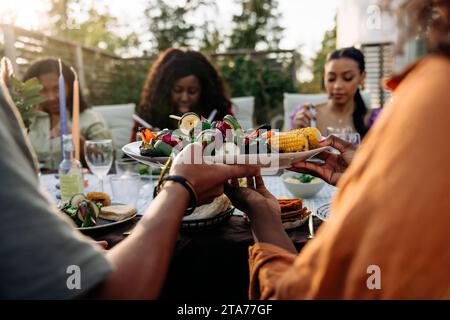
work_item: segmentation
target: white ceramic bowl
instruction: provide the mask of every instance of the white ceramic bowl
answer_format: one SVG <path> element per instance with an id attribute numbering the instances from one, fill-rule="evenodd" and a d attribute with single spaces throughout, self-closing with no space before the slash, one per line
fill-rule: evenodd
<path id="1" fill-rule="evenodd" d="M 281 176 L 284 185 L 289 192 L 295 197 L 306 198 L 310 198 L 315 196 L 325 185 L 325 181 L 319 178 L 315 178 L 309 183 L 301 183 L 298 179 L 298 184 L 296 180 L 292 181 L 286 181 L 290 178 L 301 175 L 300 173 L 292 172 L 284 172 Z"/>

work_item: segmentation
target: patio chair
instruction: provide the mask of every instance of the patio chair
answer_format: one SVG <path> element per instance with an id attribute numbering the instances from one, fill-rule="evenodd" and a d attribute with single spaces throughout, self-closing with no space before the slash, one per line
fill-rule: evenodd
<path id="1" fill-rule="evenodd" d="M 246 129 L 254 128 L 254 122 L 253 118 L 255 98 L 252 96 L 248 96 L 246 97 L 239 97 L 231 98 L 233 108 L 233 112 L 236 118 L 242 127 Z"/>
<path id="2" fill-rule="evenodd" d="M 116 159 L 120 159 L 123 154 L 121 148 L 129 142 L 131 132 L 133 125 L 133 115 L 135 111 L 135 103 L 130 103 L 128 104 L 108 105 L 94 106 L 93 110 L 101 115 L 106 122 L 108 126 L 111 131 L 115 148 L 115 153 Z"/>

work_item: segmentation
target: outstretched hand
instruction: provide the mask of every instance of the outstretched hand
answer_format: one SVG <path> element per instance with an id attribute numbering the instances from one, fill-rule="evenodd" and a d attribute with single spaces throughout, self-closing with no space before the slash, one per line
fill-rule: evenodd
<path id="1" fill-rule="evenodd" d="M 298 254 L 292 241 L 288 236 L 285 231 L 281 221 L 280 208 L 278 201 L 266 188 L 262 177 L 258 174 L 256 177 L 247 177 L 247 187 L 240 187 L 236 179 L 233 179 L 231 185 L 225 185 L 225 192 L 232 202 L 234 206 L 247 214 L 250 219 L 251 227 L 255 242 L 263 242 L 278 246 L 294 254 Z"/>
<path id="2" fill-rule="evenodd" d="M 230 185 L 225 185 L 225 192 L 232 202 L 234 206 L 248 215 L 250 219 L 254 218 L 257 213 L 263 211 L 276 214 L 280 212 L 280 207 L 276 198 L 266 189 L 262 176 L 259 175 L 254 177 L 247 177 L 247 187 L 239 187 L 238 179 L 232 179 Z"/>
<path id="3" fill-rule="evenodd" d="M 333 185 L 336 185 L 340 178 L 352 161 L 357 148 L 352 144 L 333 135 L 331 135 L 324 140 L 320 141 L 318 147 L 330 146 L 338 150 L 341 154 L 336 154 L 329 152 L 323 152 L 316 156 L 325 162 L 320 164 L 309 162 L 294 162 L 289 170 L 301 173 L 307 173 L 318 176 Z"/>
<path id="4" fill-rule="evenodd" d="M 203 159 L 203 151 L 201 143 L 192 143 L 183 149 L 175 158 L 170 170 L 170 175 L 179 175 L 184 177 L 192 184 L 199 199 L 199 205 L 211 202 L 217 197 L 224 193 L 224 184 L 230 179 L 258 175 L 260 171 L 259 166 L 239 165 L 213 164 L 206 164 Z"/>

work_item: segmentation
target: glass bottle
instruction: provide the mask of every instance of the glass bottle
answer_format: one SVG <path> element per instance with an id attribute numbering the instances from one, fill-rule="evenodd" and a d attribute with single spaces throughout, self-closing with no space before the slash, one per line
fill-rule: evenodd
<path id="1" fill-rule="evenodd" d="M 70 200 L 73 195 L 79 193 L 83 193 L 83 181 L 82 166 L 80 162 L 75 158 L 74 153 L 74 146 L 71 134 L 67 134 L 62 136 L 63 142 L 63 158 L 59 166 L 59 172 L 60 186 L 61 198 L 62 202 L 66 202 Z"/>

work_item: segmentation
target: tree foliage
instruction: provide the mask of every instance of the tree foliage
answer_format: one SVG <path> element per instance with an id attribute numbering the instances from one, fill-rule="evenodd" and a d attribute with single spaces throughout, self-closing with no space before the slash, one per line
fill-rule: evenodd
<path id="1" fill-rule="evenodd" d="M 230 38 L 230 49 L 260 49 L 261 46 L 264 49 L 274 49 L 278 48 L 282 35 L 283 29 L 279 24 L 280 13 L 278 11 L 278 0 L 235 0 L 241 7 L 241 12 L 233 17 L 233 29 Z"/>
<path id="2" fill-rule="evenodd" d="M 154 56 L 166 48 L 186 46 L 198 49 L 207 54 L 217 52 L 221 48 L 228 50 L 245 49 L 254 50 L 259 48 L 272 49 L 278 49 L 283 30 L 279 25 L 278 1 L 272 0 L 234 0 L 242 6 L 242 14 L 233 15 L 233 29 L 231 35 L 225 35 L 212 20 L 207 20 L 201 25 L 196 25 L 188 21 L 200 8 L 211 7 L 215 5 L 213 0 L 187 0 L 183 3 L 176 3 L 166 0 L 148 0 L 145 14 L 152 40 Z M 270 121 L 271 117 L 282 112 L 283 92 L 295 92 L 294 83 L 289 70 L 281 61 L 265 56 L 256 57 L 243 54 L 235 56 L 227 56 L 217 59 L 215 63 L 228 86 L 231 97 L 248 96 L 255 96 L 255 121 L 259 124 Z M 139 90 L 127 90 L 123 84 L 133 83 L 133 88 L 141 88 L 148 69 L 136 67 L 129 61 L 126 66 L 119 72 L 122 76 L 114 82 L 114 89 L 111 98 L 138 103 L 140 96 Z"/>
<path id="3" fill-rule="evenodd" d="M 195 27 L 186 21 L 186 16 L 189 11 L 188 7 L 176 5 L 171 5 L 163 0 L 149 1 L 148 6 L 144 12 L 145 15 L 148 21 L 148 27 L 152 37 L 152 45 L 154 52 L 160 52 L 171 47 L 175 47 L 188 46 L 192 38 Z"/>
<path id="4" fill-rule="evenodd" d="M 255 122 L 259 124 L 270 121 L 271 117 L 282 111 L 283 92 L 294 92 L 294 84 L 288 69 L 282 66 L 282 62 L 267 57 L 256 59 L 249 56 L 238 56 L 228 59 L 221 66 L 222 73 L 229 87 L 232 96 L 255 96 Z M 240 13 L 233 16 L 233 28 L 228 40 L 228 50 L 246 49 L 250 50 L 273 49 L 278 49 L 284 30 L 279 23 L 278 0 L 235 0 L 241 7 Z"/>
<path id="5" fill-rule="evenodd" d="M 189 18 L 201 8 L 215 5 L 214 0 L 186 0 L 182 3 L 177 4 L 172 1 L 164 0 L 149 0 L 144 11 L 148 29 L 151 35 L 152 48 L 154 53 L 160 52 L 168 48 L 175 47 L 188 47 L 193 45 L 193 41 L 199 36 L 194 32 L 203 27 L 193 22 L 189 22 Z M 210 35 L 209 33 L 211 25 L 211 21 L 207 21 L 203 26 L 204 31 L 203 36 L 203 41 L 204 47 L 212 48 L 217 47 L 218 31 Z"/>
<path id="6" fill-rule="evenodd" d="M 308 82 L 304 82 L 300 84 L 300 91 L 303 93 L 318 93 L 323 91 L 323 77 L 324 67 L 328 54 L 332 52 L 336 49 L 336 24 L 333 29 L 325 32 L 324 37 L 321 43 L 321 47 L 313 60 L 312 71 L 313 75 L 313 79 Z"/>
<path id="7" fill-rule="evenodd" d="M 139 35 L 141 42 L 148 35 L 152 57 L 156 56 L 162 51 L 170 47 L 190 47 L 208 54 L 223 51 L 232 51 L 240 49 L 254 50 L 277 49 L 282 38 L 283 29 L 279 24 L 278 0 L 234 0 L 239 5 L 242 11 L 232 17 L 232 29 L 230 34 L 225 34 L 211 17 L 205 14 L 200 25 L 198 15 L 204 9 L 208 12 L 217 5 L 215 0 L 182 0 L 178 1 L 162 0 L 147 0 L 144 15 L 147 29 Z M 282 111 L 283 92 L 294 92 L 295 88 L 289 68 L 282 62 L 272 56 L 254 56 L 244 55 L 221 57 L 215 63 L 228 85 L 231 96 L 255 96 L 255 119 L 257 123 L 267 122 L 274 115 Z M 102 6 L 92 0 L 47 0 L 51 5 L 49 29 L 55 35 L 87 45 L 102 48 L 116 53 L 121 49 L 129 47 L 137 47 L 137 34 L 119 35 L 119 20 L 111 14 L 107 5 Z M 149 60 L 126 60 L 118 66 L 117 76 L 112 81 L 106 103 L 140 102 L 140 92 L 151 63 Z"/>
<path id="8" fill-rule="evenodd" d="M 138 105 L 141 98 L 141 91 L 145 81 L 148 71 L 151 67 L 152 61 L 141 59 L 136 60 L 130 59 L 131 60 L 126 59 L 116 66 L 117 70 L 117 75 L 112 79 L 111 86 L 112 89 L 102 104 L 115 104 L 128 103 L 132 102 Z"/>
<path id="9" fill-rule="evenodd" d="M 89 46 L 106 50 L 112 53 L 117 53 L 119 49 L 131 47 L 136 47 L 139 43 L 137 34 L 133 32 L 123 36 L 118 35 L 118 31 L 121 27 L 117 18 L 110 13 L 108 6 L 100 7 L 91 0 L 90 3 L 82 0 L 50 0 L 51 8 L 49 12 L 49 21 L 48 30 L 51 34 Z"/>
<path id="10" fill-rule="evenodd" d="M 201 36 L 200 41 L 199 50 L 203 52 L 218 52 L 225 42 L 225 38 L 220 32 L 218 28 L 214 24 L 214 22 L 210 21 L 206 21 L 201 28 Z"/>
<path id="11" fill-rule="evenodd" d="M 251 59 L 247 56 L 239 56 L 231 58 L 225 59 L 219 66 L 226 83 L 228 84 L 231 96 L 237 97 L 244 96 L 255 96 L 255 120 L 257 124 L 269 122 L 272 117 L 277 114 L 282 112 L 283 92 L 295 92 L 294 85 L 289 73 L 277 68 L 271 68 L 268 64 L 261 61 L 256 61 Z"/>

